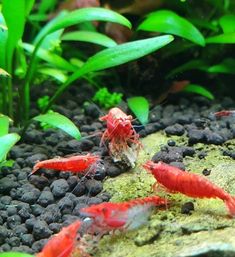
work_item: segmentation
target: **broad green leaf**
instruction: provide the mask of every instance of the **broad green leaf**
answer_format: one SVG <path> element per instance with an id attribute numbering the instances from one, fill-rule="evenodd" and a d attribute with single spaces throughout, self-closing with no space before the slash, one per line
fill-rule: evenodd
<path id="1" fill-rule="evenodd" d="M 8 29 L 8 31 L 7 46 L 5 50 L 6 52 L 6 63 L 7 71 L 11 73 L 12 65 L 12 59 L 14 51 L 19 39 L 21 39 L 22 36 L 24 31 L 25 19 L 26 18 L 25 13 L 26 7 L 25 0 L 17 0 L 11 1 L 7 0 L 3 0 L 3 5 L 2 12 L 4 16 Z"/>
<path id="2" fill-rule="evenodd" d="M 52 11 L 53 10 L 55 5 L 57 2 L 57 0 L 42 0 L 38 3 L 40 3 L 38 12 L 41 14 L 43 14 L 49 11 Z"/>
<path id="3" fill-rule="evenodd" d="M 6 23 L 2 13 L 0 11 L 0 65 L 2 68 L 6 68 L 6 62 L 5 58 L 6 54 L 6 46 L 8 35 L 8 28 L 6 27 Z"/>
<path id="4" fill-rule="evenodd" d="M 58 68 L 60 68 L 69 71 L 75 71 L 78 69 L 60 56 L 56 54 L 46 50 L 39 48 L 39 49 L 37 52 L 37 57 L 49 63 Z M 25 50 L 31 54 L 32 54 L 35 48 L 33 45 L 27 43 L 23 43 L 22 45 Z"/>
<path id="5" fill-rule="evenodd" d="M 51 77 L 55 79 L 61 83 L 64 83 L 68 78 L 69 77 L 65 75 L 61 70 L 57 69 L 50 68 L 44 67 L 40 68 L 39 69 L 38 67 L 37 72 Z"/>
<path id="6" fill-rule="evenodd" d="M 214 65 L 208 68 L 208 72 L 215 73 L 222 73 L 231 74 L 235 74 L 235 59 L 231 58 L 230 58 L 223 60 L 221 63 Z"/>
<path id="7" fill-rule="evenodd" d="M 0 163 L 0 170 L 1 168 L 2 167 L 4 167 L 2 166 L 7 167 L 12 167 L 15 162 L 14 160 L 6 160 Z"/>
<path id="8" fill-rule="evenodd" d="M 20 137 L 18 134 L 14 133 L 11 133 L 0 137 L 0 146 L 1 144 L 0 153 L 0 163 L 5 160 L 7 154 L 16 142 L 19 141 Z"/>
<path id="9" fill-rule="evenodd" d="M 179 73 L 182 73 L 189 70 L 198 70 L 207 71 L 208 67 L 206 63 L 204 61 L 200 60 L 192 60 L 188 62 L 187 62 L 182 65 L 175 68 L 169 72 L 166 76 L 166 78 L 168 78 L 173 76 Z"/>
<path id="10" fill-rule="evenodd" d="M 33 118 L 34 120 L 48 124 L 54 127 L 58 128 L 62 130 L 76 139 L 79 140 L 81 137 L 80 131 L 78 129 L 72 121 L 63 115 L 60 114 L 56 112 L 51 112 L 53 113 L 48 113 L 43 115 L 39 115 Z"/>
<path id="11" fill-rule="evenodd" d="M 9 129 L 9 125 L 10 121 L 12 121 L 9 117 L 4 115 L 0 114 L 0 136 L 6 135 L 7 134 Z"/>
<path id="12" fill-rule="evenodd" d="M 231 33 L 222 34 L 215 36 L 211 36 L 213 37 L 206 38 L 206 42 L 207 44 L 211 43 L 220 44 L 234 44 L 235 42 L 235 32 L 233 32 Z"/>
<path id="13" fill-rule="evenodd" d="M 34 255 L 26 254 L 27 253 L 13 252 L 3 252 L 5 253 L 0 253 L 0 257 L 34 257 Z"/>
<path id="14" fill-rule="evenodd" d="M 84 61 L 81 60 L 77 58 L 71 58 L 70 61 L 71 64 L 79 68 L 80 68 L 84 65 Z"/>
<path id="15" fill-rule="evenodd" d="M 113 40 L 107 36 L 103 34 L 97 32 L 85 31 L 74 31 L 76 32 L 71 32 L 67 33 L 62 36 L 62 40 L 67 41 L 80 41 L 92 43 L 101 45 L 105 47 L 112 47 L 117 45 L 117 43 Z"/>
<path id="16" fill-rule="evenodd" d="M 60 29 L 62 30 L 58 30 L 46 36 L 44 40 L 43 41 L 43 42 L 40 47 L 46 50 L 51 51 L 53 52 L 56 48 L 60 47 L 61 40 L 61 36 L 64 31 L 64 29 Z"/>
<path id="17" fill-rule="evenodd" d="M 36 22 L 47 21 L 48 19 L 48 15 L 42 14 L 38 14 L 38 13 L 36 14 L 32 14 L 28 16 L 28 20 L 32 22 Z"/>
<path id="18" fill-rule="evenodd" d="M 149 112 L 149 104 L 148 100 L 144 97 L 139 96 L 141 97 L 132 97 L 127 99 L 127 102 L 128 106 L 143 125 L 147 124 L 148 120 Z"/>
<path id="19" fill-rule="evenodd" d="M 25 0 L 25 13 L 26 17 L 29 15 L 34 5 L 35 1 L 36 0 Z"/>
<path id="20" fill-rule="evenodd" d="M 134 41 L 115 46 L 101 51 L 88 59 L 86 63 L 76 72 L 74 72 L 64 84 L 59 87 L 55 94 L 51 99 L 46 109 L 48 109 L 53 102 L 61 95 L 66 88 L 68 88 L 71 83 L 87 73 L 101 70 L 117 66 L 133 60 L 137 59 L 153 52 L 159 49 L 168 44 L 174 40 L 173 36 L 169 35 L 154 37 L 152 38 Z"/>
<path id="21" fill-rule="evenodd" d="M 145 20 L 139 25 L 138 30 L 152 31 L 164 33 L 168 33 L 179 36 L 188 40 L 202 46 L 205 46 L 205 40 L 203 36 L 199 30 L 191 23 L 186 19 L 169 10 L 161 10 L 149 14 Z"/>
<path id="22" fill-rule="evenodd" d="M 227 33 L 231 33 L 235 32 L 235 15 L 229 14 L 231 15 L 226 15 L 222 16 L 219 20 L 219 23 L 222 28 L 224 33 L 226 34 Z"/>
<path id="23" fill-rule="evenodd" d="M 9 73 L 4 70 L 5 69 L 0 68 L 0 76 L 8 77 L 11 75 Z"/>
<path id="24" fill-rule="evenodd" d="M 214 31 L 218 31 L 218 27 L 213 24 L 212 23 L 207 21 L 203 19 L 196 19 L 192 18 L 194 19 L 189 19 L 190 21 L 191 22 L 196 26 L 200 28 L 203 28 L 208 29 Z"/>
<path id="25" fill-rule="evenodd" d="M 215 99 L 214 98 L 213 94 L 205 88 L 202 86 L 194 84 L 189 84 L 191 85 L 187 85 L 183 90 L 185 92 L 195 93 L 203 96 L 211 100 Z"/>
<path id="26" fill-rule="evenodd" d="M 101 8 L 89 7 L 91 8 L 82 8 L 68 13 L 64 13 L 58 17 L 58 16 L 49 22 L 45 27 L 41 29 L 34 42 L 35 45 L 39 43 L 45 36 L 57 30 L 65 28 L 74 25 L 87 21 L 93 21 L 95 20 L 100 21 L 115 22 L 120 24 L 129 28 L 131 28 L 131 23 L 123 16 L 113 11 L 107 9 Z"/>

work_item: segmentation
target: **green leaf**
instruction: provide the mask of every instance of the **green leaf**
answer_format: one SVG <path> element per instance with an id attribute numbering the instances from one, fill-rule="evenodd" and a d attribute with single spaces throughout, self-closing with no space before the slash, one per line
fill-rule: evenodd
<path id="1" fill-rule="evenodd" d="M 6 135 L 8 132 L 9 128 L 9 124 L 11 120 L 9 117 L 4 115 L 0 114 L 0 136 Z"/>
<path id="2" fill-rule="evenodd" d="M 12 167 L 14 165 L 15 161 L 13 160 L 6 160 L 0 163 L 0 170 L 2 166 L 3 168 L 3 166 L 6 167 Z"/>
<path id="3" fill-rule="evenodd" d="M 193 19 L 190 18 L 189 20 L 195 25 L 200 28 L 203 28 L 214 31 L 218 31 L 218 27 L 214 25 L 214 24 L 203 19 L 197 19 L 193 18 Z"/>
<path id="4" fill-rule="evenodd" d="M 136 97 L 128 98 L 127 101 L 128 106 L 143 125 L 147 124 L 148 123 L 149 109 L 149 104 L 148 100 L 144 97 L 139 96 L 141 97 Z"/>
<path id="5" fill-rule="evenodd" d="M 6 62 L 5 58 L 6 52 L 6 46 L 8 35 L 8 28 L 6 27 L 6 23 L 2 13 L 0 11 L 0 65 L 2 68 L 6 68 Z"/>
<path id="6" fill-rule="evenodd" d="M 206 42 L 207 44 L 211 43 L 222 44 L 234 44 L 235 42 L 235 32 L 230 33 L 222 34 L 219 35 L 207 38 L 206 37 Z"/>
<path id="7" fill-rule="evenodd" d="M 45 75 L 49 76 L 55 79 L 61 83 L 64 83 L 68 78 L 69 77 L 65 75 L 61 70 L 57 69 L 49 68 L 45 67 L 41 67 L 37 69 L 37 72 L 42 74 Z"/>
<path id="8" fill-rule="evenodd" d="M 82 8 L 68 13 L 64 13 L 58 17 L 58 16 L 49 22 L 45 27 L 41 29 L 34 42 L 35 45 L 39 42 L 47 35 L 57 30 L 61 29 L 87 21 L 95 21 L 93 20 L 100 21 L 115 22 L 120 24 L 129 28 L 131 28 L 131 23 L 123 16 L 113 11 L 107 9 L 101 8 L 95 8 L 90 7 L 92 8 Z"/>
<path id="9" fill-rule="evenodd" d="M 43 42 L 40 47 L 44 49 L 49 51 L 53 51 L 57 48 L 60 47 L 61 40 L 61 36 L 64 31 L 64 29 L 63 29 L 56 31 L 46 36 L 44 40 L 43 41 Z"/>
<path id="10" fill-rule="evenodd" d="M 235 32 L 235 15 L 229 14 L 231 15 L 226 15 L 222 16 L 219 20 L 219 23 L 222 28 L 224 33 L 226 34 L 227 33 L 231 33 Z"/>
<path id="11" fill-rule="evenodd" d="M 5 160 L 7 154 L 16 142 L 19 141 L 20 137 L 18 134 L 14 133 L 11 133 L 0 137 L 0 146 L 1 144 L 0 153 L 0 163 Z"/>
<path id="12" fill-rule="evenodd" d="M 212 66 L 208 68 L 208 72 L 215 73 L 220 73 L 231 74 L 235 74 L 235 59 L 231 58 L 226 58 L 228 59 L 225 59 L 220 63 Z"/>
<path id="13" fill-rule="evenodd" d="M 34 5 L 35 1 L 36 0 L 26 0 L 25 3 L 25 16 L 27 17 L 30 13 Z"/>
<path id="14" fill-rule="evenodd" d="M 194 84 L 190 84 L 186 86 L 183 90 L 185 92 L 195 93 L 203 96 L 211 100 L 215 99 L 214 98 L 213 94 L 205 88 L 202 86 Z"/>
<path id="15" fill-rule="evenodd" d="M 67 33 L 62 36 L 62 40 L 67 41 L 78 41 L 87 42 L 91 43 L 98 44 L 105 47 L 112 47 L 117 45 L 117 43 L 113 40 L 107 36 L 103 34 L 97 32 L 87 31 L 77 31 L 75 32 L 71 32 Z"/>
<path id="16" fill-rule="evenodd" d="M 49 63 L 58 68 L 60 68 L 69 71 L 75 71 L 78 69 L 60 56 L 56 54 L 46 50 L 39 48 L 39 49 L 37 52 L 37 57 Z M 22 43 L 23 48 L 28 52 L 32 54 L 35 48 L 33 45 L 26 43 Z"/>
<path id="17" fill-rule="evenodd" d="M 184 18 L 169 10 L 161 10 L 149 14 L 145 20 L 139 25 L 138 30 L 153 31 L 155 32 L 168 33 L 179 36 L 197 44 L 203 46 L 205 46 L 205 40 L 203 36 L 200 32 L 194 25 Z"/>
<path id="18" fill-rule="evenodd" d="M 54 127 L 58 128 L 62 130 L 76 139 L 79 140 L 81 137 L 80 131 L 78 129 L 72 121 L 63 115 L 60 114 L 56 112 L 51 112 L 53 113 L 48 113 L 43 115 L 39 115 L 33 118 L 34 120 L 48 124 Z"/>
<path id="19" fill-rule="evenodd" d="M 154 37 L 152 38 L 134 41 L 115 46 L 101 51 L 88 59 L 86 63 L 76 72 L 74 72 L 64 84 L 59 87 L 59 88 L 51 99 L 46 109 L 48 110 L 50 106 L 63 92 L 67 88 L 68 88 L 71 83 L 76 80 L 80 77 L 90 72 L 97 71 L 101 70 L 120 65 L 121 64 L 137 59 L 157 50 L 168 44 L 174 40 L 173 36 L 169 35 Z"/>
<path id="20" fill-rule="evenodd" d="M 198 70 L 207 71 L 208 67 L 206 63 L 205 65 L 205 62 L 201 60 L 191 60 L 191 61 L 184 63 L 184 64 L 177 67 L 171 70 L 166 76 L 166 78 L 172 77 L 173 76 L 179 73 L 182 73 L 189 70 Z"/>
<path id="21" fill-rule="evenodd" d="M 13 252 L 3 252 L 5 253 L 0 253 L 0 257 L 34 257 L 34 255 L 26 254 L 27 253 Z"/>
<path id="22" fill-rule="evenodd" d="M 52 11 L 53 10 L 55 5 L 57 2 L 57 0 L 42 0 L 39 2 L 40 6 L 39 4 L 39 8 L 38 12 L 41 14 L 43 14 L 49 11 Z"/>
<path id="23" fill-rule="evenodd" d="M 4 70 L 5 69 L 0 68 L 0 76 L 8 77 L 11 75 L 9 73 Z"/>
<path id="24" fill-rule="evenodd" d="M 25 13 L 26 7 L 25 0 L 17 0 L 11 1 L 7 0 L 3 0 L 3 6 L 2 10 L 8 29 L 8 33 L 7 46 L 5 50 L 6 52 L 6 62 L 7 68 L 6 70 L 11 73 L 12 65 L 12 59 L 14 51 L 19 39 L 21 39 L 22 36 L 24 31 L 25 19 L 26 18 Z"/>

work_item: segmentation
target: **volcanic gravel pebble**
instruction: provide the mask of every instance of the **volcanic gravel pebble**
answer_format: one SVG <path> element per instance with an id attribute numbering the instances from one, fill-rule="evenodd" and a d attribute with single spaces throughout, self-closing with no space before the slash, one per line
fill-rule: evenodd
<path id="1" fill-rule="evenodd" d="M 56 180 L 52 183 L 50 187 L 55 198 L 57 198 L 65 196 L 66 192 L 69 190 L 69 186 L 66 180 L 64 179 L 60 179 Z"/>

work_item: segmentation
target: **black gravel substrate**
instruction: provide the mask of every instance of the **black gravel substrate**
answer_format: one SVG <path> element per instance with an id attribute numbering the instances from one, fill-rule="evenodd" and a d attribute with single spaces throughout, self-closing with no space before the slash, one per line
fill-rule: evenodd
<path id="1" fill-rule="evenodd" d="M 38 128 L 38 124 L 32 124 L 28 129 L 23 140 L 10 151 L 9 158 L 16 160 L 12 168 L 4 167 L 0 173 L 0 252 L 13 250 L 30 253 L 39 252 L 49 237 L 60 230 L 64 226 L 81 217 L 79 210 L 88 205 L 110 200 L 109 194 L 103 191 L 102 182 L 106 176 L 114 177 L 127 170 L 113 163 L 105 146 L 99 147 L 101 133 L 104 129 L 104 124 L 99 121 L 100 112 L 96 105 L 90 103 L 81 109 L 81 104 L 88 96 L 81 95 L 81 91 L 72 92 L 68 96 L 70 100 L 65 101 L 63 107 L 57 105 L 54 109 L 70 118 L 79 127 L 84 139 L 77 141 L 61 131 L 54 129 L 43 130 Z M 235 121 L 229 118 L 216 120 L 211 114 L 222 109 L 235 109 L 235 102 L 229 98 L 225 98 L 219 103 L 213 103 L 202 97 L 195 96 L 190 99 L 182 97 L 176 98 L 164 105 L 154 107 L 151 112 L 149 124 L 138 131 L 142 137 L 163 129 L 167 135 L 188 135 L 188 146 L 183 147 L 177 146 L 173 140 L 169 140 L 167 145 L 151 158 L 155 161 L 162 161 L 178 167 L 184 170 L 183 157 L 195 155 L 193 144 L 199 143 L 222 145 L 226 141 L 235 137 Z M 70 173 L 42 169 L 28 179 L 29 174 L 34 164 L 38 161 L 49 159 L 54 157 L 77 153 L 78 154 L 89 152 L 98 154 L 103 158 L 104 168 L 98 168 L 93 180 L 88 177 L 82 178 Z M 189 202 L 182 206 L 182 213 L 189 213 L 194 210 L 193 203 Z M 229 156 L 235 160 L 235 150 L 227 148 L 222 150 L 221 154 Z M 202 159 L 207 155 L 202 150 L 198 155 Z M 207 170 L 202 173 L 206 176 L 211 172 Z M 32 113 L 38 113 L 35 108 Z"/>

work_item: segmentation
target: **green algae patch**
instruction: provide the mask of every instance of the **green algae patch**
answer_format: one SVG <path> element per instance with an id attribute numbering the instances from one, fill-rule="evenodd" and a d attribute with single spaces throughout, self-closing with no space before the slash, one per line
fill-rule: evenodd
<path id="1" fill-rule="evenodd" d="M 187 145 L 187 137 L 168 137 L 162 132 L 158 132 L 147 137 L 142 140 L 144 147 L 139 156 L 137 164 L 135 168 L 117 177 L 107 179 L 104 184 L 104 189 L 112 195 L 111 201 L 118 202 L 126 201 L 134 198 L 147 196 L 156 194 L 166 197 L 171 202 L 167 210 L 155 209 L 149 219 L 148 224 L 134 231 L 118 232 L 117 235 L 106 235 L 100 240 L 95 257 L 163 257 L 175 257 L 198 256 L 205 253 L 211 253 L 207 256 L 235 256 L 235 237 L 233 236 L 235 229 L 235 219 L 229 218 L 224 202 L 219 199 L 193 199 L 180 194 L 170 194 L 159 189 L 157 193 L 152 191 L 152 186 L 155 182 L 154 177 L 142 168 L 142 164 L 147 160 L 151 159 L 154 154 L 159 151 L 162 146 L 167 144 L 168 139 L 173 139 L 177 146 L 182 145 Z M 235 145 L 235 140 L 230 140 L 223 146 L 196 144 L 193 146 L 197 153 L 192 157 L 185 157 L 184 162 L 187 171 L 202 175 L 203 169 L 210 169 L 210 175 L 206 177 L 221 188 L 235 196 L 235 162 L 228 157 L 222 155 L 222 148 L 234 149 Z M 195 210 L 190 215 L 182 214 L 181 209 L 182 205 L 188 201 L 193 201 Z M 208 155 L 203 159 L 199 159 L 198 153 L 203 150 Z"/>

